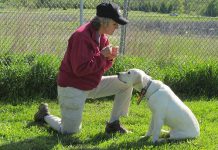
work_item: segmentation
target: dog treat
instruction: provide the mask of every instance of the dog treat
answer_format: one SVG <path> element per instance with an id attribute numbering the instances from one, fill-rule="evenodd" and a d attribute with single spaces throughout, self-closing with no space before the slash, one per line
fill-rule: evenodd
<path id="1" fill-rule="evenodd" d="M 111 50 L 111 54 L 113 55 L 117 55 L 118 51 L 118 47 L 119 48 L 117 45 L 116 47 L 112 47 Z"/>

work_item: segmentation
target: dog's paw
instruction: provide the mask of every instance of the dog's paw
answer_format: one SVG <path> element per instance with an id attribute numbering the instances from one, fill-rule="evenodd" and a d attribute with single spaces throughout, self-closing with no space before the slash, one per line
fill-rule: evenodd
<path id="1" fill-rule="evenodd" d="M 168 141 L 168 140 L 164 138 L 161 138 L 155 141 L 153 141 L 153 144 L 156 146 L 167 143 Z"/>
<path id="2" fill-rule="evenodd" d="M 157 141 L 160 143 L 167 143 L 168 141 L 168 139 L 166 138 L 161 138 Z"/>
<path id="3" fill-rule="evenodd" d="M 160 145 L 159 144 L 159 142 L 157 141 L 153 141 L 153 145 L 156 146 Z"/>

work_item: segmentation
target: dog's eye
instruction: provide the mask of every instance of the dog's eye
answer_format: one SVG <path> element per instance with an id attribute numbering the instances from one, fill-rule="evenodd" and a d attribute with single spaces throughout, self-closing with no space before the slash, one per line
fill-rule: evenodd
<path id="1" fill-rule="evenodd" d="M 130 71 L 127 73 L 130 74 Z"/>

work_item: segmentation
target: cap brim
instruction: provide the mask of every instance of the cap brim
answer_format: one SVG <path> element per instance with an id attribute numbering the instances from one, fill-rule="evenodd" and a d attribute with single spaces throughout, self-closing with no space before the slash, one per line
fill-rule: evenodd
<path id="1" fill-rule="evenodd" d="M 122 25 L 126 25 L 129 21 L 126 19 L 122 17 L 118 17 L 120 18 L 114 18 L 113 20 L 119 24 Z"/>

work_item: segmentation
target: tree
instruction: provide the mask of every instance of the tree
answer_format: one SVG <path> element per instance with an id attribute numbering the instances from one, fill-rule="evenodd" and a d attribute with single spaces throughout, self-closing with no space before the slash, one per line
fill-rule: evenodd
<path id="1" fill-rule="evenodd" d="M 218 0 L 214 0 L 210 2 L 205 12 L 205 15 L 208 16 L 214 17 L 218 16 Z"/>

